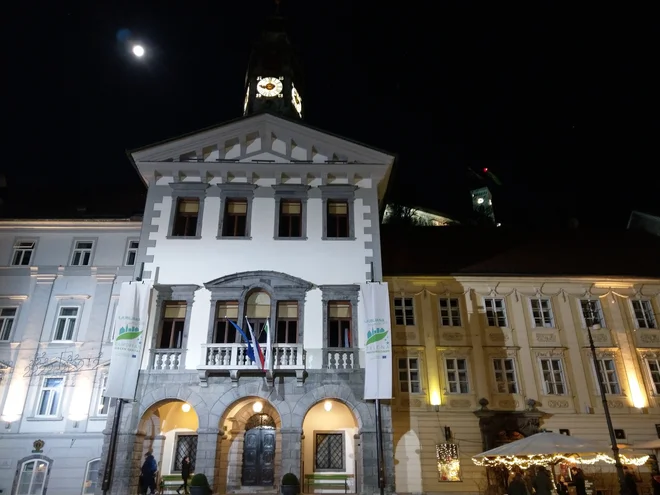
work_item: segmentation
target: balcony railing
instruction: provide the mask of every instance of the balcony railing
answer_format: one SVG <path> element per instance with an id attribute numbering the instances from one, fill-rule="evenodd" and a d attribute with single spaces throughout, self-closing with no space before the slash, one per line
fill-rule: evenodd
<path id="1" fill-rule="evenodd" d="M 357 350 L 352 348 L 327 348 L 325 351 L 325 360 L 324 364 L 327 369 L 340 370 L 347 370 L 359 368 L 357 357 L 358 355 Z"/>
<path id="2" fill-rule="evenodd" d="M 182 349 L 151 349 L 151 356 L 150 369 L 156 371 L 172 371 L 179 370 L 181 366 Z"/>
<path id="3" fill-rule="evenodd" d="M 253 364 L 247 355 L 247 345 L 242 343 L 232 344 L 211 344 L 207 343 L 202 345 L 202 362 L 198 369 L 203 370 L 250 370 L 255 369 L 255 364 Z M 305 354 L 302 345 L 294 344 L 273 344 L 273 368 L 275 371 L 280 370 L 301 370 L 305 369 Z"/>

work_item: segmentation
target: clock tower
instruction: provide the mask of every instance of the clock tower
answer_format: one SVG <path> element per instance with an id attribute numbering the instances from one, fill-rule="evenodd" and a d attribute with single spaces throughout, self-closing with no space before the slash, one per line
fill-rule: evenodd
<path id="1" fill-rule="evenodd" d="M 302 118 L 303 114 L 302 98 L 299 85 L 299 80 L 295 77 L 300 74 L 293 49 L 286 34 L 283 18 L 278 13 L 269 19 L 252 51 L 246 76 L 245 87 L 245 97 L 243 109 L 244 116 L 262 112 L 267 112 L 291 118 Z"/>

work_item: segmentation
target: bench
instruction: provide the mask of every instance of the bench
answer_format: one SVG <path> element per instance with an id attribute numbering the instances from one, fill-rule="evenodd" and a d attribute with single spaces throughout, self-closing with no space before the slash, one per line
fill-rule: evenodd
<path id="1" fill-rule="evenodd" d="M 310 493 L 310 487 L 313 491 L 314 488 L 325 489 L 343 489 L 344 493 L 348 493 L 349 487 L 349 480 L 355 476 L 351 474 L 331 474 L 316 473 L 312 474 L 307 474 L 304 476 L 305 480 L 306 493 Z"/>
<path id="2" fill-rule="evenodd" d="M 183 481 L 180 474 L 173 475 L 161 475 L 157 483 L 159 491 L 158 493 L 162 495 L 168 495 L 166 494 L 176 493 L 176 489 L 177 489 L 182 485 Z"/>

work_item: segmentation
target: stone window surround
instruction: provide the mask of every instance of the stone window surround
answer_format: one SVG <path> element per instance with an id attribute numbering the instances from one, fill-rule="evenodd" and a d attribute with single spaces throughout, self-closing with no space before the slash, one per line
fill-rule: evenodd
<path id="1" fill-rule="evenodd" d="M 186 314 L 184 324 L 183 337 L 180 350 L 181 354 L 179 366 L 179 370 L 185 369 L 185 363 L 188 337 L 189 333 L 191 314 L 195 291 L 200 287 L 196 285 L 160 285 L 155 287 L 157 292 L 156 303 L 156 315 L 154 329 L 152 336 L 150 349 L 157 349 L 156 345 L 160 333 L 164 312 L 165 303 L 171 301 L 186 301 Z M 153 372 L 152 366 L 153 354 L 149 359 L 149 371 Z"/>
<path id="2" fill-rule="evenodd" d="M 279 184 L 271 186 L 274 190 L 275 206 L 274 240 L 307 240 L 307 202 L 310 186 L 303 184 Z M 300 237 L 279 237 L 280 206 L 282 200 L 293 200 L 300 201 L 301 205 L 301 233 Z"/>
<path id="3" fill-rule="evenodd" d="M 252 206 L 254 195 L 257 185 L 248 183 L 221 183 L 216 185 L 219 189 L 220 207 L 218 224 L 217 239 L 229 240 L 233 239 L 240 240 L 251 240 L 251 226 Z M 247 201 L 246 218 L 246 225 L 245 236 L 224 236 L 222 235 L 225 216 L 226 200 L 243 198 Z"/>
<path id="4" fill-rule="evenodd" d="M 204 207 L 206 196 L 206 191 L 210 184 L 203 182 L 173 182 L 169 184 L 172 191 L 172 201 L 167 239 L 200 239 L 201 235 Z M 199 210 L 197 219 L 196 232 L 195 236 L 172 236 L 177 210 L 177 203 L 180 198 L 194 198 L 199 200 Z"/>
<path id="5" fill-rule="evenodd" d="M 14 476 L 11 493 L 16 493 L 18 486 L 21 471 L 24 464 L 31 461 L 41 460 L 47 463 L 47 468 L 46 475 L 44 480 L 43 491 L 44 494 L 48 493 L 48 485 L 50 478 L 51 471 L 54 461 L 54 460 L 42 454 L 32 454 L 18 460 L 17 465 L 16 471 L 18 475 Z"/>
<path id="6" fill-rule="evenodd" d="M 346 432 L 341 430 L 314 430 L 313 433 L 313 464 L 314 472 L 327 473 L 340 473 L 345 472 L 346 468 Z M 342 468 L 334 469 L 319 469 L 316 465 L 318 444 L 317 446 L 317 434 L 341 435 L 342 443 Z"/>
<path id="7" fill-rule="evenodd" d="M 55 344 L 69 344 L 72 342 L 78 342 L 77 338 L 78 338 L 85 309 L 85 301 L 90 299 L 89 295 L 74 296 L 62 295 L 60 296 L 56 296 L 57 302 L 53 318 L 51 331 L 46 341 Z M 60 315 L 61 308 L 74 308 L 74 307 L 78 309 L 72 339 L 68 340 L 54 340 Z"/>
<path id="8" fill-rule="evenodd" d="M 75 377 L 68 373 L 60 371 L 58 372 L 46 373 L 38 375 L 34 375 L 30 378 L 29 385 L 34 391 L 33 393 L 31 413 L 25 419 L 28 421 L 37 421 L 41 422 L 56 421 L 63 421 L 64 417 L 63 410 L 69 405 L 67 389 L 72 386 L 72 380 L 75 384 Z M 47 378 L 62 378 L 63 380 L 61 396 L 56 416 L 40 416 L 37 414 L 39 407 L 43 389 Z"/>
<path id="9" fill-rule="evenodd" d="M 27 296 L 18 296 L 14 299 L 10 298 L 13 296 L 2 296 L 0 299 L 0 309 L 11 308 L 15 308 L 16 312 L 8 340 L 0 341 L 0 346 L 12 343 L 14 338 L 17 334 L 18 323 L 21 316 L 22 306 L 27 300 Z"/>
<path id="10" fill-rule="evenodd" d="M 34 260 L 38 246 L 39 242 L 39 237 L 31 237 L 15 237 L 13 241 L 10 257 L 8 261 L 7 266 L 20 267 L 27 267 L 35 265 Z M 21 242 L 34 242 L 34 246 L 30 259 L 30 263 L 27 265 L 13 265 L 14 256 L 16 251 L 16 245 Z"/>
<path id="11" fill-rule="evenodd" d="M 356 186 L 341 184 L 335 185 L 324 185 L 317 187 L 321 191 L 322 205 L 322 218 L 323 225 L 322 236 L 322 240 L 335 241 L 348 241 L 355 240 L 355 210 L 354 206 L 355 196 L 355 191 L 359 188 Z M 333 200 L 346 201 L 348 206 L 349 236 L 344 238 L 327 237 L 327 208 L 328 202 Z"/>
<path id="12" fill-rule="evenodd" d="M 138 265 L 139 244 L 138 245 L 138 249 L 136 250 L 135 265 L 127 265 L 129 251 L 131 242 L 137 242 L 139 243 L 140 239 L 139 237 L 129 237 L 126 242 L 123 256 L 122 265 L 120 266 L 129 266 L 134 267 Z"/>
<path id="13" fill-rule="evenodd" d="M 211 292 L 211 305 L 207 338 L 208 343 L 212 342 L 216 318 L 218 302 L 238 302 L 238 319 L 237 324 L 243 328 L 241 324 L 245 317 L 247 297 L 254 291 L 262 290 L 270 296 L 270 321 L 273 322 L 272 329 L 276 340 L 277 324 L 277 303 L 281 301 L 296 301 L 298 308 L 298 345 L 304 345 L 304 307 L 306 292 L 310 289 L 304 286 L 296 287 L 291 286 L 284 288 L 271 286 L 263 282 L 259 282 L 246 287 L 215 287 L 208 285 L 207 289 Z M 254 276 L 251 272 L 243 278 L 250 278 Z M 237 334 L 237 344 L 243 339 Z"/>
<path id="14" fill-rule="evenodd" d="M 323 346 L 327 348 L 328 337 L 329 321 L 328 308 L 329 302 L 336 301 L 349 301 L 351 305 L 351 317 L 352 345 L 351 349 L 357 351 L 358 347 L 357 343 L 358 329 L 358 297 L 360 289 L 360 285 L 323 285 L 319 287 L 322 292 L 323 320 Z M 354 352 L 354 369 L 359 369 L 359 352 Z M 323 366 L 325 369 L 328 365 L 328 356 L 325 352 L 323 355 Z"/>
<path id="15" fill-rule="evenodd" d="M 78 268 L 89 267 L 94 266 L 94 262 L 95 254 L 98 244 L 98 237 L 92 237 L 75 237 L 72 242 L 67 263 L 67 266 Z M 89 264 L 85 265 L 73 265 L 73 255 L 76 248 L 76 244 L 79 242 L 92 242 L 92 247 L 90 256 L 89 260 Z"/>

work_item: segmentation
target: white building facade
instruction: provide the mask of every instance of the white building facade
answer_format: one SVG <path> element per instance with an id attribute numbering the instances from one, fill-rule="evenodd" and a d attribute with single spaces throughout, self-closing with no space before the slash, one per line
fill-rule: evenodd
<path id="1" fill-rule="evenodd" d="M 122 281 L 132 279 L 137 257 L 141 223 L 127 220 L 95 221 L 0 221 L 0 420 L 0 491 L 15 494 L 95 494 L 103 437 L 111 402 L 103 394 L 110 355 L 112 319 Z"/>

